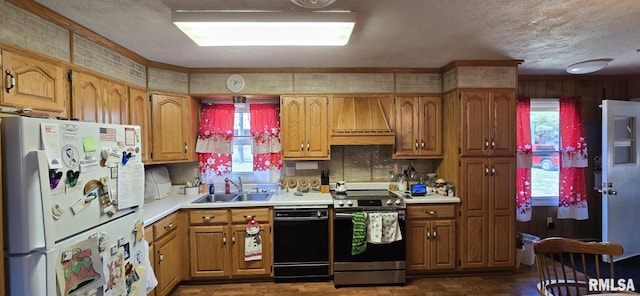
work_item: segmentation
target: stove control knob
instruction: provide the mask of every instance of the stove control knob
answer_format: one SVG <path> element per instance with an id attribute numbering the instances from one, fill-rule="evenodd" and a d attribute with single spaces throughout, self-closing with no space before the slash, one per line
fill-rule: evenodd
<path id="1" fill-rule="evenodd" d="M 350 199 L 347 203 L 348 206 L 353 206 L 353 203 Z"/>
<path id="2" fill-rule="evenodd" d="M 401 205 L 401 200 L 400 199 L 396 199 L 395 204 L 395 205 L 399 205 L 397 206 Z"/>
<path id="3" fill-rule="evenodd" d="M 319 211 L 317 211 L 317 214 L 316 214 L 318 218 L 322 217 L 322 213 Z"/>
<path id="4" fill-rule="evenodd" d="M 386 204 L 390 206 L 391 204 L 392 206 L 392 200 L 390 199 L 389 198 L 386 202 Z"/>
<path id="5" fill-rule="evenodd" d="M 338 205 L 342 207 L 343 205 L 344 207 L 344 202 L 343 201 L 339 201 Z"/>

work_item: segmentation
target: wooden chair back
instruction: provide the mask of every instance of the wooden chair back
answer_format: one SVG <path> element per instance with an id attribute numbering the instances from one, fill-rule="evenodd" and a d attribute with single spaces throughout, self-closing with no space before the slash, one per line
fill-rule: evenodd
<path id="1" fill-rule="evenodd" d="M 614 269 L 613 256 L 619 256 L 623 254 L 623 249 L 620 244 L 614 243 L 590 242 L 582 242 L 577 240 L 557 237 L 543 239 L 533 245 L 539 279 L 538 288 L 540 295 L 583 295 L 588 294 L 589 278 L 601 279 L 605 279 L 615 278 Z M 587 271 L 587 259 L 593 258 L 595 267 L 595 277 L 590 277 Z M 605 278 L 601 277 L 603 272 L 608 267 L 609 273 Z M 610 256 L 608 259 L 609 263 L 603 262 L 603 256 Z"/>

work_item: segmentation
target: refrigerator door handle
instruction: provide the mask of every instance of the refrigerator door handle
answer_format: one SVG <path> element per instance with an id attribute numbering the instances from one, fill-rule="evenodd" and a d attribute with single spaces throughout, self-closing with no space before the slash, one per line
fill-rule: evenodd
<path id="1" fill-rule="evenodd" d="M 46 151 L 42 150 L 32 152 L 37 158 L 39 178 L 40 178 L 40 187 L 42 210 L 44 222 L 45 249 L 53 249 L 55 246 L 55 241 L 53 235 L 54 231 L 53 224 L 54 226 L 53 215 L 45 213 L 51 213 L 53 208 L 52 203 L 51 191 L 48 182 L 42 180 L 49 180 L 49 166 Z"/>

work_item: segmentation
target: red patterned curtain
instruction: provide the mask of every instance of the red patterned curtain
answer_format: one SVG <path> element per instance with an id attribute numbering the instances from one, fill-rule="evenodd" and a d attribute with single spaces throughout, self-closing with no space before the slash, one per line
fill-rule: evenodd
<path id="1" fill-rule="evenodd" d="M 531 220 L 532 205 L 531 190 L 531 177 L 532 155 L 531 130 L 530 123 L 530 97 L 520 97 L 517 99 L 516 110 L 517 129 L 516 136 L 517 159 L 516 178 L 516 217 L 518 221 L 527 221 Z"/>
<path id="2" fill-rule="evenodd" d="M 558 214 L 558 219 L 570 219 L 583 220 L 588 219 L 588 211 L 587 198 L 584 174 L 584 168 L 588 166 L 587 146 L 586 142 L 585 133 L 581 112 L 581 108 L 580 97 L 561 96 L 559 99 L 560 105 L 560 132 L 561 136 L 560 181 L 560 190 Z"/>
<path id="3" fill-rule="evenodd" d="M 250 111 L 251 132 L 252 140 L 253 168 L 255 178 L 257 179 L 274 183 L 279 180 L 282 166 L 280 138 L 280 127 L 279 104 L 250 104 Z"/>
<path id="4" fill-rule="evenodd" d="M 205 182 L 212 183 L 215 176 L 229 176 L 231 172 L 233 146 L 232 142 L 233 138 L 234 120 L 235 109 L 233 104 L 203 104 L 196 148 L 197 154 L 198 152 L 200 172 Z"/>

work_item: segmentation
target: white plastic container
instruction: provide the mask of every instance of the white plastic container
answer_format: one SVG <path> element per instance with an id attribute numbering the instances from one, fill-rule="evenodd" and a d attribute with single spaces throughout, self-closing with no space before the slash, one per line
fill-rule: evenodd
<path id="1" fill-rule="evenodd" d="M 533 248 L 533 242 L 537 242 L 541 239 L 540 238 L 534 235 L 523 233 L 522 232 L 522 237 L 525 249 L 524 250 L 521 261 L 522 264 L 531 265 L 535 264 L 535 256 Z"/>

